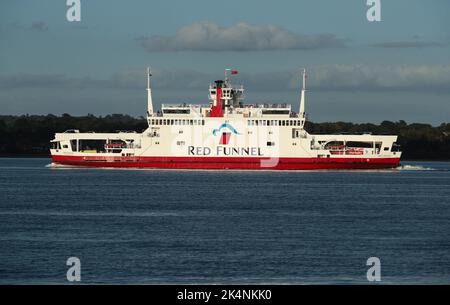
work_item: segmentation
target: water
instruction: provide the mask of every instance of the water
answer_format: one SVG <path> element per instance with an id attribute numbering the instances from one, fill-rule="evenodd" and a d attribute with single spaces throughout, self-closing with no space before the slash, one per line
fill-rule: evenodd
<path id="1" fill-rule="evenodd" d="M 450 283 L 450 162 L 404 162 L 401 168 L 394 170 L 368 171 L 347 171 L 287 172 L 131 170 L 62 168 L 49 167 L 50 159 L 0 159 L 0 283 L 66 283 L 66 259 L 74 255 L 81 260 L 82 283 L 366 283 L 367 257 L 380 257 L 382 283 Z"/>

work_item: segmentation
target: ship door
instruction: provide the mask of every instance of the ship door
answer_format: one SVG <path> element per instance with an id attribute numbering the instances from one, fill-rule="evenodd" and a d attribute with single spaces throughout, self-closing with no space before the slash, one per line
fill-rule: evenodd
<path id="1" fill-rule="evenodd" d="M 293 128 L 292 131 L 292 138 L 295 139 L 302 138 L 304 133 L 303 134 L 303 129 L 299 128 Z"/>
<path id="2" fill-rule="evenodd" d="M 149 134 L 148 135 L 150 138 L 151 139 L 150 144 L 155 144 L 155 142 L 159 142 L 160 132 L 159 128 L 157 127 L 152 127 Z"/>

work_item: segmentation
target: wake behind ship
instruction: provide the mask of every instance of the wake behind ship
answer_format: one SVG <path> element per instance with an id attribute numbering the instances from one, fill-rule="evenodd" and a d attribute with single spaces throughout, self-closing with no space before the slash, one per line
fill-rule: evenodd
<path id="1" fill-rule="evenodd" d="M 160 111 L 154 112 L 150 82 L 151 70 L 147 69 L 147 79 L 148 106 L 147 113 L 148 128 L 141 133 L 133 132 L 101 133 L 81 133 L 77 129 L 55 134 L 50 151 L 53 162 L 57 164 L 81 166 L 106 167 L 189 169 L 313 170 L 318 169 L 369 169 L 392 168 L 399 166 L 401 154 L 394 135 L 373 135 L 369 134 L 347 135 L 337 134 L 325 135 L 321 134 L 311 135 L 304 128 L 306 116 L 305 115 L 306 70 L 303 71 L 303 83 L 298 114 L 292 111 L 290 104 L 243 104 L 244 88 L 233 86 L 230 81 L 230 76 L 238 73 L 234 70 L 226 69 L 224 80 L 218 80 L 209 86 L 209 105 L 188 104 L 172 105 L 163 104 Z"/>

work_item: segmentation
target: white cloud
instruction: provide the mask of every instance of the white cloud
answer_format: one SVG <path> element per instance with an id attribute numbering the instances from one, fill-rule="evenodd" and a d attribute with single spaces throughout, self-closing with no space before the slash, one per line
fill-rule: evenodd
<path id="1" fill-rule="evenodd" d="M 395 41 L 391 42 L 385 42 L 373 44 L 371 46 L 375 47 L 386 48 L 419 48 L 438 47 L 444 47 L 448 44 L 438 42 L 428 41 L 429 42 L 423 41 Z"/>
<path id="2" fill-rule="evenodd" d="M 344 40 L 337 38 L 334 34 L 302 35 L 293 33 L 283 28 L 272 25 L 257 26 L 241 22 L 229 27 L 223 27 L 211 22 L 199 22 L 180 28 L 174 36 L 158 36 L 142 37 L 138 39 L 141 46 L 149 52 L 168 51 L 255 51 L 278 50 L 301 49 L 314 49 L 336 47 L 341 47 L 345 46 Z"/>
<path id="3" fill-rule="evenodd" d="M 75 77 L 68 77 L 63 74 L 38 74 L 20 73 L 22 74 L 8 75 L 0 75 L 0 88 L 4 89 L 29 88 L 81 88 L 105 86 L 107 82 L 103 80 L 98 80 L 88 77 L 83 77 L 79 78 Z"/>
<path id="4" fill-rule="evenodd" d="M 311 81 L 312 85 L 329 90 L 347 90 L 351 89 L 358 90 L 410 90 L 415 91 L 420 90 L 430 91 L 428 90 L 446 91 L 450 91 L 450 65 L 443 66 L 437 65 L 417 65 L 413 66 L 391 65 L 381 65 L 377 66 L 365 65 L 332 65 L 328 66 L 320 66 L 312 69 L 311 74 Z"/>

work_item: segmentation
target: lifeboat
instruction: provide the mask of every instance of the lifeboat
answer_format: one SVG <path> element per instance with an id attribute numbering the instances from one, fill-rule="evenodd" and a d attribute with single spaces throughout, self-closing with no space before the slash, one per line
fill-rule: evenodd
<path id="1" fill-rule="evenodd" d="M 345 151 L 346 146 L 344 145 L 331 145 L 333 146 L 329 146 L 330 153 L 334 155 L 343 155 Z"/>
<path id="2" fill-rule="evenodd" d="M 351 149 L 347 149 L 345 152 L 346 155 L 363 155 L 364 153 L 364 148 L 349 148 Z"/>
<path id="3" fill-rule="evenodd" d="M 125 145 L 122 143 L 109 143 L 105 145 L 107 149 L 108 148 L 121 148 Z"/>

